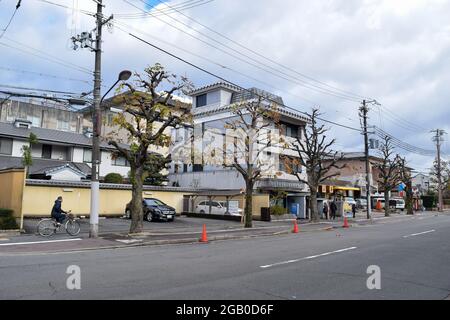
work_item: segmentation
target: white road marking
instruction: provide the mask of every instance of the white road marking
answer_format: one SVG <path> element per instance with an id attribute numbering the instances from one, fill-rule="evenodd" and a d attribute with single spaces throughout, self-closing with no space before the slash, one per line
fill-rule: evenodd
<path id="1" fill-rule="evenodd" d="M 320 257 L 327 256 L 333 254 L 340 253 L 352 250 L 357 249 L 357 247 L 348 247 L 350 248 L 346 248 L 334 251 L 324 253 L 316 255 L 306 257 L 298 259 L 291 260 L 275 263 L 274 264 L 259 266 L 264 269 L 276 266 L 284 265 L 301 261 L 314 259 Z"/>
<path id="2" fill-rule="evenodd" d="M 64 242 L 79 241 L 83 239 L 79 238 L 74 238 L 76 239 L 72 239 L 54 240 L 45 241 L 29 242 L 12 243 L 8 243 L 0 244 L 0 246 L 8 246 L 25 245 L 36 244 L 53 243 Z"/>
<path id="3" fill-rule="evenodd" d="M 129 244 L 141 242 L 143 242 L 143 240 L 137 239 L 133 239 L 129 240 L 115 240 L 122 243 Z"/>
<path id="4" fill-rule="evenodd" d="M 404 236 L 403 237 L 403 238 L 407 238 L 416 236 L 430 233 L 435 232 L 435 230 L 431 230 L 427 231 L 419 233 L 412 234 Z"/>

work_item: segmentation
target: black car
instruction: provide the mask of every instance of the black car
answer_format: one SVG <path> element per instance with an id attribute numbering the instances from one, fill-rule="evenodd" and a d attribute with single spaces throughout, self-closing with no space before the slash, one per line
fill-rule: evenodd
<path id="1" fill-rule="evenodd" d="M 146 198 L 143 200 L 144 220 L 151 222 L 152 221 L 174 221 L 176 213 L 176 211 L 174 208 L 167 205 L 161 201 L 155 198 Z M 125 217 L 130 220 L 131 216 L 131 200 L 126 206 L 125 213 Z"/>

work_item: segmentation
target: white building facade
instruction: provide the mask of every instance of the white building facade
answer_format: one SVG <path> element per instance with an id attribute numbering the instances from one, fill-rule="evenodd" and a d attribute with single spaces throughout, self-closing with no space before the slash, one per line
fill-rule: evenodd
<path id="1" fill-rule="evenodd" d="M 255 186 L 255 193 L 267 193 L 275 195 L 280 192 L 285 192 L 287 196 L 278 204 L 284 206 L 289 212 L 296 213 L 300 216 L 305 216 L 308 187 L 300 181 L 294 173 L 298 173 L 303 180 L 307 179 L 305 170 L 300 166 L 297 152 L 286 146 L 296 143 L 297 136 L 301 138 L 302 131 L 308 120 L 298 112 L 283 107 L 283 102 L 281 98 L 258 89 L 243 90 L 225 83 L 217 83 L 196 90 L 190 93 L 193 100 L 192 112 L 194 124 L 192 128 L 181 128 L 173 130 L 172 135 L 173 144 L 171 151 L 173 161 L 169 177 L 169 184 L 174 186 L 187 187 L 199 189 L 232 190 L 244 190 L 246 186 L 242 175 L 230 165 L 239 158 L 245 168 L 245 158 L 249 155 L 242 155 L 243 138 L 237 134 L 237 130 L 230 127 L 231 122 L 240 121 L 235 111 L 237 105 L 250 102 L 263 103 L 277 114 L 277 121 L 262 119 L 258 120 L 265 129 L 258 132 L 258 136 L 253 144 L 252 163 L 263 171 Z M 267 97 L 262 102 L 256 102 L 260 96 Z"/>

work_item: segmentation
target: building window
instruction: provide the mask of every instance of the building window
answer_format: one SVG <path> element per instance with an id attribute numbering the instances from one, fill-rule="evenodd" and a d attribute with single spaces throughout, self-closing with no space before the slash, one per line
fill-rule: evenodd
<path id="1" fill-rule="evenodd" d="M 107 126 L 113 126 L 114 114 L 110 113 L 108 113 L 107 116 Z"/>
<path id="2" fill-rule="evenodd" d="M 57 122 L 57 130 L 68 131 L 70 131 L 70 126 L 69 121 L 63 120 L 58 119 Z"/>
<path id="3" fill-rule="evenodd" d="M 129 166 L 129 162 L 123 157 L 119 156 L 112 159 L 112 165 L 115 166 Z"/>
<path id="4" fill-rule="evenodd" d="M 279 171 L 289 173 L 287 174 L 295 175 L 296 173 L 300 173 L 302 172 L 302 168 L 300 162 L 301 161 L 297 158 L 288 157 L 280 156 L 279 163 Z"/>
<path id="5" fill-rule="evenodd" d="M 203 165 L 201 164 L 194 164 L 193 167 L 193 172 L 203 172 Z"/>
<path id="6" fill-rule="evenodd" d="M 288 124 L 282 124 L 281 127 L 282 132 L 281 133 L 286 136 L 289 137 L 295 138 L 300 137 L 299 134 L 299 127 L 294 125 Z"/>
<path id="7" fill-rule="evenodd" d="M 86 147 L 83 151 L 83 162 L 86 163 L 91 163 L 92 161 L 92 150 L 90 149 L 86 149 Z"/>
<path id="8" fill-rule="evenodd" d="M 50 145 L 42 145 L 42 158 L 45 159 L 51 159 L 52 151 L 52 146 Z"/>
<path id="9" fill-rule="evenodd" d="M 35 127 L 41 127 L 41 118 L 36 116 L 28 115 L 27 118 L 28 121 L 30 121 L 32 126 Z"/>
<path id="10" fill-rule="evenodd" d="M 8 155 L 12 155 L 12 145 L 13 141 L 12 139 L 0 138 L 0 154 Z"/>
<path id="11" fill-rule="evenodd" d="M 200 95 L 196 97 L 196 107 L 199 108 L 197 107 L 202 107 L 207 105 L 207 94 L 202 94 L 204 95 Z"/>

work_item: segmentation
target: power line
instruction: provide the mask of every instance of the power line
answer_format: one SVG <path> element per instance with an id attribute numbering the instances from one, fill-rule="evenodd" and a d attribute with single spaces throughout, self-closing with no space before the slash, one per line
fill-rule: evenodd
<path id="1" fill-rule="evenodd" d="M 18 0 L 17 4 L 16 5 L 15 9 L 9 21 L 4 29 L 3 29 L 1 34 L 0 35 L 0 40 L 3 37 L 11 24 L 17 12 L 21 5 L 21 1 L 23 0 Z"/>
<path id="2" fill-rule="evenodd" d="M 21 43 L 6 36 L 3 38 L 6 39 L 13 43 L 28 49 L 28 51 L 22 48 L 8 44 L 0 41 L 0 45 L 17 50 L 24 53 L 58 64 L 65 66 L 65 67 L 73 69 L 83 73 L 92 74 L 90 70 L 82 66 L 77 65 L 71 62 L 63 60 L 57 57 L 53 56 L 46 52 Z"/>
<path id="3" fill-rule="evenodd" d="M 413 153 L 425 156 L 434 156 L 435 152 L 434 151 L 421 148 L 414 146 L 403 141 L 397 138 L 383 130 L 375 126 L 374 128 L 375 130 L 375 134 L 381 138 L 383 139 L 387 137 L 389 137 L 391 141 L 392 144 L 397 147 L 407 151 Z"/>
<path id="4" fill-rule="evenodd" d="M 62 94 L 75 95 L 79 95 L 78 93 L 62 91 L 51 90 L 45 89 L 36 88 L 32 88 L 17 86 L 8 85 L 0 84 L 0 87 L 4 88 L 15 89 L 23 90 L 34 91 L 45 92 Z"/>
<path id="5" fill-rule="evenodd" d="M 128 33 L 129 35 L 137 40 L 142 42 L 170 56 L 201 71 L 223 81 L 243 90 L 256 95 L 263 99 L 281 106 L 304 115 L 309 116 L 309 114 L 305 112 L 295 109 L 284 104 L 280 104 L 279 102 L 267 97 L 262 96 L 249 89 L 244 88 L 239 85 L 205 69 L 190 62 L 174 54 L 151 43 L 129 32 Z M 354 131 L 361 132 L 361 129 L 359 129 L 340 124 L 336 122 L 321 118 L 317 118 L 321 121 L 352 130 Z"/>
<path id="6" fill-rule="evenodd" d="M 211 2 L 216 1 L 214 0 L 196 0 L 194 1 L 190 0 L 192 1 L 187 1 L 183 3 L 179 3 L 178 5 L 173 5 L 172 9 L 161 9 L 161 12 L 157 13 L 149 13 L 151 12 L 132 14 L 115 14 L 115 17 L 121 19 L 139 19 L 157 16 L 161 16 L 165 13 L 173 13 L 177 10 L 182 11 L 180 10 L 185 10 L 205 5 Z"/>
<path id="7" fill-rule="evenodd" d="M 294 94 L 288 91 L 274 86 L 274 85 L 257 78 L 248 75 L 236 69 L 230 67 L 206 57 L 195 53 L 186 49 L 171 43 L 165 40 L 133 27 L 128 25 L 124 23 L 115 21 L 115 26 L 120 30 L 128 34 L 129 32 L 117 26 L 122 26 L 125 28 L 132 29 L 141 34 L 145 35 L 165 44 L 189 54 L 193 56 L 206 61 L 212 64 L 217 66 L 222 69 L 228 70 L 239 75 L 256 82 L 264 85 L 277 91 L 283 92 L 290 95 L 302 100 L 306 101 L 312 105 L 320 105 L 316 102 L 296 94 Z"/>
<path id="8" fill-rule="evenodd" d="M 288 74 L 251 57 L 250 56 L 223 43 L 205 34 L 198 30 L 193 28 L 188 24 L 182 22 L 166 14 L 166 16 L 178 23 L 212 41 L 223 47 L 224 47 L 236 53 L 235 54 L 221 48 L 190 33 L 185 30 L 170 23 L 158 17 L 154 18 L 177 30 L 205 44 L 230 56 L 251 66 L 289 82 L 294 83 L 308 89 L 342 99 L 354 102 L 359 102 L 359 100 L 353 97 L 350 97 L 316 85 L 308 83 L 294 76 Z M 127 0 L 121 0 L 126 3 L 144 12 L 146 11 Z M 239 56 L 247 58 L 247 60 Z M 156 8 L 154 9 L 158 10 L 160 9 Z"/>
<path id="9" fill-rule="evenodd" d="M 92 83 L 91 82 L 87 80 L 78 79 L 65 77 L 49 74 L 33 71 L 24 70 L 9 68 L 0 66 L 0 69 L 6 71 L 17 73 L 33 74 L 34 75 L 42 77 L 45 77 L 57 79 L 72 81 L 81 82 L 88 84 Z"/>
<path id="10" fill-rule="evenodd" d="M 94 12 L 86 11 L 88 10 L 77 9 L 73 7 L 70 7 L 66 5 L 61 4 L 46 0 L 34 0 L 36 1 L 55 6 L 66 9 L 74 10 L 84 14 L 87 15 L 91 16 L 95 16 L 95 14 Z"/>
<path id="11" fill-rule="evenodd" d="M 354 97 L 360 99 L 366 99 L 366 98 L 358 94 L 343 90 L 334 86 L 332 86 L 322 81 L 316 79 L 312 77 L 299 72 L 276 61 L 263 55 L 256 51 L 219 32 L 191 17 L 182 12 L 175 9 L 179 14 L 208 30 L 221 37 L 240 47 L 241 48 L 246 50 L 265 60 L 270 62 L 284 69 L 294 73 L 304 78 L 317 83 L 325 86 L 334 90 L 336 90 Z M 167 3 L 160 0 L 156 0 L 160 3 L 170 8 L 174 8 Z M 139 1 L 146 3 L 144 0 Z"/>
<path id="12" fill-rule="evenodd" d="M 418 130 L 429 131 L 429 129 L 423 127 L 417 124 L 411 122 L 407 120 L 403 117 L 396 114 L 392 111 L 388 109 L 388 108 L 381 105 L 379 107 L 385 111 L 384 116 L 387 116 L 391 122 L 395 123 L 396 125 L 405 129 L 413 132 L 417 132 Z"/>

